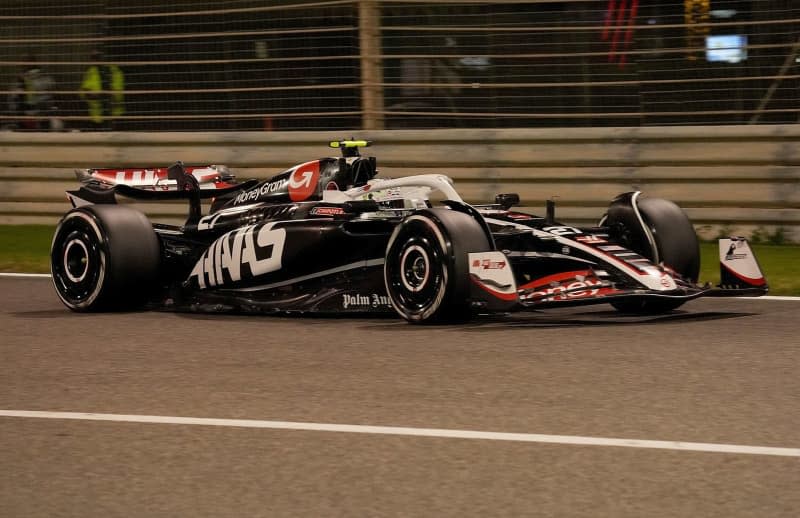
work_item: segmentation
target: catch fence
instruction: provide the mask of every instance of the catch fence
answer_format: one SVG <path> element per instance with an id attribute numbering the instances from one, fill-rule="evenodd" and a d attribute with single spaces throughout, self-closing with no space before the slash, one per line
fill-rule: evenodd
<path id="1" fill-rule="evenodd" d="M 0 90 L 7 99 L 20 98 L 17 78 L 34 67 L 53 80 L 31 92 L 47 99 L 35 114 L 8 105 L 0 120 L 7 127 L 15 130 L 53 119 L 67 129 L 86 129 L 93 125 L 81 87 L 89 66 L 116 64 L 124 74 L 124 111 L 107 118 L 102 129 L 164 131 L 330 130 L 456 128 L 504 128 L 756 124 L 790 124 L 800 122 L 800 3 L 795 0 L 716 0 L 446 1 L 430 2 L 354 0 L 309 1 L 191 0 L 126 2 L 121 0 L 5 0 L 0 8 Z M 114 90 L 107 80 L 101 91 Z"/>

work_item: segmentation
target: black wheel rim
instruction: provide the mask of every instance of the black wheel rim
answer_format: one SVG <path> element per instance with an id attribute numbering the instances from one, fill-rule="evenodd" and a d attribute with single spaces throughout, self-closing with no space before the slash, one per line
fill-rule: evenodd
<path id="1" fill-rule="evenodd" d="M 430 275 L 430 259 L 424 248 L 418 244 L 406 247 L 400 260 L 401 281 L 406 291 L 416 293 L 425 289 Z"/>
<path id="2" fill-rule="evenodd" d="M 103 268 L 102 259 L 102 253 L 96 234 L 89 224 L 80 217 L 73 217 L 61 226 L 56 237 L 51 255 L 51 269 L 54 283 L 62 298 L 70 305 L 79 306 L 95 294 Z"/>
<path id="3" fill-rule="evenodd" d="M 399 245 L 387 256 L 387 267 L 388 285 L 395 302 L 408 314 L 419 314 L 430 308 L 441 296 L 441 289 L 444 282 L 443 255 L 433 235 L 411 235 L 398 236 L 396 241 Z"/>

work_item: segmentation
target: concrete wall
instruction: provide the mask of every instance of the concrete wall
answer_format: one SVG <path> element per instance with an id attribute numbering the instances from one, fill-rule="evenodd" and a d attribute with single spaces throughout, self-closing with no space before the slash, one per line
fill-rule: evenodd
<path id="1" fill-rule="evenodd" d="M 0 197 L 0 223 L 55 223 L 68 206 L 62 191 L 77 186 L 72 169 L 105 166 L 165 166 L 174 162 L 227 164 L 239 179 L 268 177 L 296 163 L 337 153 L 327 148 L 325 142 L 352 136 L 374 140 L 376 144 L 365 153 L 377 156 L 381 177 L 394 177 L 431 172 L 447 174 L 455 179 L 458 190 L 469 202 L 491 202 L 497 192 L 518 192 L 526 208 L 542 214 L 546 198 L 557 199 L 557 218 L 569 224 L 596 223 L 613 195 L 633 189 L 673 200 L 684 208 L 704 237 L 713 237 L 721 229 L 746 235 L 757 229 L 771 234 L 781 227 L 793 241 L 800 241 L 800 126 L 745 126 L 535 129 L 326 132 L 113 133 L 0 133 L 0 179 L 4 184 Z M 185 205 L 160 203 L 142 206 L 148 214 L 174 222 L 183 220 Z"/>

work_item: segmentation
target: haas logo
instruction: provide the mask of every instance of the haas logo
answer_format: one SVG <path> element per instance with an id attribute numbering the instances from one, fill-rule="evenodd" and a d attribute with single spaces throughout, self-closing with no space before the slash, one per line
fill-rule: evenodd
<path id="1" fill-rule="evenodd" d="M 298 165 L 288 178 L 288 188 L 289 196 L 292 201 L 301 201 L 305 200 L 315 192 L 320 177 L 319 160 Z"/>

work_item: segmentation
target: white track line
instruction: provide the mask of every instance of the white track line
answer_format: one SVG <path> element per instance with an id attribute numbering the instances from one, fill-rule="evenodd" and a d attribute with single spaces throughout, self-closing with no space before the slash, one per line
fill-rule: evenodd
<path id="1" fill-rule="evenodd" d="M 792 296 L 762 296 L 760 297 L 731 297 L 731 299 L 742 300 L 769 300 L 792 301 L 800 301 L 800 297 Z M 50 278 L 51 274 L 21 273 L 16 273 L 0 272 L 0 277 L 19 278 Z"/>
<path id="2" fill-rule="evenodd" d="M 184 417 L 63 412 L 0 410 L 0 417 L 33 418 L 78 420 L 183 425 L 212 426 L 345 433 L 353 433 L 444 438 L 540 443 L 571 445 L 639 448 L 718 453 L 781 456 L 786 457 L 800 457 L 800 448 L 791 448 L 705 443 L 574 436 L 442 429 L 297 422 L 273 421 L 242 419 L 227 419 Z"/>

